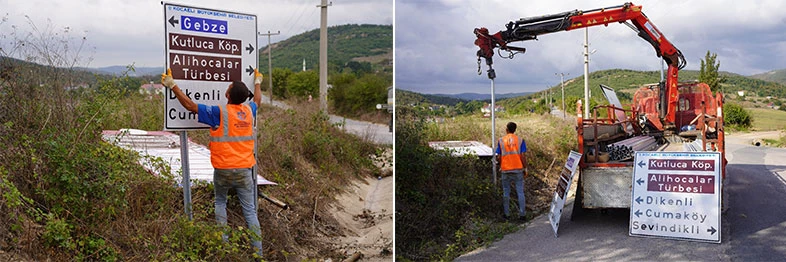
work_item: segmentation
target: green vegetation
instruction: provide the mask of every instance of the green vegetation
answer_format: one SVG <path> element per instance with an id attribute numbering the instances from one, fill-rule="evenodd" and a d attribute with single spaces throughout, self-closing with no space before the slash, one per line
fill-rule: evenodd
<path id="1" fill-rule="evenodd" d="M 530 113 L 541 114 L 550 112 L 550 108 L 545 99 L 538 99 L 531 96 L 527 96 L 525 97 L 518 97 L 503 99 L 497 102 L 497 103 L 505 108 L 507 112 L 513 114 Z M 566 98 L 566 107 L 570 106 L 572 101 L 574 106 L 576 100 L 571 97 Z"/>
<path id="2" fill-rule="evenodd" d="M 427 141 L 446 140 L 475 140 L 491 145 L 489 119 L 473 116 L 458 116 L 440 123 L 426 121 L 426 116 L 407 106 L 398 106 L 396 114 L 396 158 L 407 160 L 396 163 L 396 260 L 410 261 L 437 260 L 444 261 L 451 260 L 464 253 L 489 244 L 507 234 L 518 229 L 519 225 L 501 220 L 501 185 L 494 185 L 491 176 L 491 162 L 487 159 L 480 159 L 475 156 L 453 157 L 445 152 L 435 151 L 427 145 Z M 571 123 L 554 118 L 548 115 L 517 115 L 502 113 L 497 122 L 497 137 L 501 136 L 508 121 L 516 121 L 519 125 L 518 133 L 528 144 L 528 155 L 530 176 L 525 179 L 529 214 L 538 214 L 546 211 L 553 196 L 553 188 L 558 178 L 558 168 L 552 168 L 555 163 L 563 163 L 569 151 L 576 145 L 576 135 Z"/>
<path id="3" fill-rule="evenodd" d="M 745 109 L 739 105 L 734 103 L 725 103 L 723 106 L 724 117 L 724 121 L 726 126 L 741 129 L 747 129 L 752 126 L 753 120 L 750 113 Z"/>
<path id="4" fill-rule="evenodd" d="M 392 86 L 392 27 L 383 25 L 342 25 L 328 28 L 329 48 L 328 84 L 333 86 L 328 91 L 329 111 L 350 117 L 356 117 L 379 123 L 387 123 L 389 117 L 374 107 L 378 104 L 386 104 L 387 96 L 387 87 Z M 305 100 L 310 96 L 314 99 L 319 100 L 319 77 L 317 68 L 319 51 L 319 30 L 316 29 L 293 37 L 275 44 L 272 58 L 274 66 L 272 77 L 268 77 L 262 85 L 265 91 L 268 86 L 268 81 L 273 81 L 273 91 L 274 99 L 290 99 Z M 260 53 L 260 62 L 268 59 L 266 51 Z M 267 72 L 267 63 L 261 62 L 260 72 Z M 306 58 L 308 70 L 302 71 L 302 60 Z M 264 46 L 263 51 L 268 49 Z"/>
<path id="5" fill-rule="evenodd" d="M 782 84 L 786 84 L 786 69 L 781 69 L 779 70 L 775 70 L 759 74 L 749 76 L 749 77 L 766 81 L 774 82 Z"/>
<path id="6" fill-rule="evenodd" d="M 698 79 L 699 81 L 707 84 L 712 92 L 719 92 L 721 83 L 725 82 L 725 78 L 719 76 L 720 61 L 716 61 L 718 54 L 712 53 L 708 50 L 706 54 L 704 59 L 701 60 L 699 75 Z"/>
<path id="7" fill-rule="evenodd" d="M 765 142 L 765 144 L 773 147 L 786 147 L 786 136 L 783 136 L 778 139 L 766 139 L 768 138 L 763 139 L 763 142 Z"/>
<path id="8" fill-rule="evenodd" d="M 598 85 L 603 84 L 615 89 L 617 94 L 623 105 L 629 105 L 633 95 L 640 85 L 658 83 L 660 79 L 660 71 L 638 71 L 622 69 L 610 69 L 590 73 L 589 82 L 591 96 L 591 104 L 608 104 Z M 719 72 L 720 79 L 726 79 L 720 86 L 720 91 L 727 95 L 741 91 L 745 91 L 750 94 L 755 94 L 760 97 L 772 96 L 777 97 L 786 97 L 786 85 L 747 77 L 726 72 Z M 565 81 L 566 108 L 569 113 L 575 113 L 575 104 L 567 104 L 571 97 L 583 97 L 584 83 L 582 75 Z M 699 81 L 699 71 L 691 70 L 682 70 L 679 75 L 680 81 Z M 549 89 L 554 95 L 554 103 L 561 103 L 561 86 L 556 86 Z M 532 95 L 527 98 L 543 98 L 543 91 Z"/>
<path id="9" fill-rule="evenodd" d="M 466 100 L 449 97 L 442 96 L 438 96 L 426 94 L 422 94 L 410 91 L 400 89 L 396 89 L 396 103 L 403 105 L 415 105 L 432 104 L 441 105 L 454 106 L 460 103 L 464 103 L 475 102 L 473 101 L 466 101 Z"/>
<path id="10" fill-rule="evenodd" d="M 392 57 L 393 31 L 390 25 L 349 24 L 347 25 L 332 26 L 328 28 L 328 45 L 329 67 L 331 72 L 385 71 L 392 74 Z M 294 71 L 302 71 L 302 65 L 305 58 L 308 71 L 318 69 L 319 49 L 319 28 L 291 37 L 286 40 L 273 44 L 272 63 L 274 68 L 285 68 Z M 260 72 L 268 72 L 266 45 L 259 50 L 260 62 L 259 68 Z"/>
<path id="11" fill-rule="evenodd" d="M 761 108 L 749 108 L 745 109 L 750 113 L 752 120 L 752 128 L 761 131 L 765 131 L 782 130 L 786 128 L 786 111 Z"/>
<path id="12" fill-rule="evenodd" d="M 286 88 L 287 92 L 285 97 L 297 97 L 302 98 L 307 97 L 310 95 L 314 97 L 319 97 L 319 76 L 316 71 L 310 70 L 312 71 L 305 71 L 293 73 L 288 76 L 286 80 L 287 83 Z"/>
<path id="13" fill-rule="evenodd" d="M 418 115 L 429 116 L 449 117 L 454 116 L 471 114 L 480 115 L 482 107 L 489 103 L 488 101 L 473 100 L 469 101 L 454 98 L 417 93 L 405 90 L 397 89 L 395 94 L 396 98 L 396 104 L 400 106 L 406 106 L 415 111 Z"/>
<path id="14" fill-rule="evenodd" d="M 212 185 L 198 184 L 192 189 L 194 219 L 190 222 L 183 213 L 182 189 L 175 186 L 174 173 L 161 159 L 146 159 L 153 163 L 153 173 L 138 164 L 142 156 L 101 141 L 101 130 L 124 128 L 163 129 L 162 96 L 142 96 L 129 87 L 131 78 L 95 78 L 94 84 L 79 88 L 70 88 L 82 80 L 82 72 L 74 71 L 72 62 L 80 54 L 64 53 L 47 53 L 39 50 L 55 50 L 63 41 L 47 36 L 45 31 L 40 38 L 16 39 L 25 46 L 0 49 L 0 110 L 8 113 L 0 114 L 0 222 L 0 244 L 4 252 L 12 252 L 33 261 L 51 260 L 56 261 L 247 261 L 252 259 L 249 237 L 237 201 L 229 202 L 229 228 L 214 225 Z M 326 115 L 318 110 L 315 104 L 299 104 L 295 101 L 288 101 L 296 109 L 286 110 L 260 105 L 258 157 L 260 172 L 280 186 L 265 189 L 265 193 L 287 202 L 293 209 L 285 211 L 262 202 L 259 215 L 262 231 L 266 260 L 300 260 L 316 257 L 345 258 L 325 237 L 343 234 L 329 210 L 335 196 L 352 180 L 380 173 L 370 160 L 377 152 L 377 147 L 342 132 L 328 122 Z M 8 54 L 11 50 L 22 53 L 28 61 L 49 61 L 45 66 L 8 58 L 19 53 Z M 207 130 L 189 132 L 189 137 L 203 144 L 207 141 Z M 222 241 L 222 232 L 229 235 L 229 241 Z"/>
<path id="15" fill-rule="evenodd" d="M 358 78 L 355 74 L 343 73 L 339 75 L 335 75 L 331 78 L 333 86 L 329 91 L 329 95 L 331 105 L 337 113 L 347 116 L 356 116 L 362 113 L 366 113 L 376 111 L 376 104 L 387 104 L 388 89 L 391 85 L 390 81 L 384 77 L 376 74 L 364 74 Z"/>

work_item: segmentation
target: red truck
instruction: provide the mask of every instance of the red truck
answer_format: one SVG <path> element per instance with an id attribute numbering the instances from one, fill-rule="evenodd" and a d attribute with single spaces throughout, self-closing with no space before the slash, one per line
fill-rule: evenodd
<path id="1" fill-rule="evenodd" d="M 622 5 L 583 11 L 575 10 L 549 15 L 525 18 L 509 22 L 502 31 L 492 34 L 485 28 L 475 28 L 478 62 L 483 57 L 492 72 L 494 49 L 508 51 L 512 54 L 504 58 L 511 58 L 514 52 L 525 52 L 526 48 L 509 46 L 511 42 L 536 40 L 539 35 L 600 25 L 607 26 L 612 23 L 622 23 L 636 31 L 637 35 L 652 45 L 658 57 L 662 57 L 668 66 L 667 74 L 664 81 L 642 87 L 634 94 L 631 107 L 626 109 L 619 105 L 601 105 L 584 114 L 579 103 L 577 111 L 577 121 L 578 151 L 583 154 L 580 170 L 574 209 L 630 208 L 633 165 L 633 154 L 637 151 L 705 151 L 720 152 L 723 163 L 722 175 L 725 179 L 725 150 L 722 111 L 723 97 L 721 93 L 713 95 L 708 85 L 704 83 L 678 83 L 678 71 L 686 66 L 685 56 L 655 26 L 642 12 L 642 6 L 626 3 Z M 488 76 L 493 79 L 495 73 Z"/>

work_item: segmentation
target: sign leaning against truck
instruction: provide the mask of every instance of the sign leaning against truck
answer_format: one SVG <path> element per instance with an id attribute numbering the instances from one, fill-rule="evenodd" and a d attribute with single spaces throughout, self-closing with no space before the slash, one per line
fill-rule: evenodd
<path id="1" fill-rule="evenodd" d="M 572 151 L 571 151 L 566 161 L 566 163 L 563 167 L 556 187 L 553 200 L 551 204 L 549 215 L 549 220 L 554 231 L 555 237 L 558 236 L 557 234 L 561 216 L 575 173 L 581 159 L 582 154 Z"/>
<path id="2" fill-rule="evenodd" d="M 721 243 L 721 219 L 720 215 L 722 186 L 721 179 L 721 153 L 693 152 L 637 152 L 634 161 L 634 172 L 633 177 L 629 235 L 634 236 L 654 237 L 716 243 Z"/>

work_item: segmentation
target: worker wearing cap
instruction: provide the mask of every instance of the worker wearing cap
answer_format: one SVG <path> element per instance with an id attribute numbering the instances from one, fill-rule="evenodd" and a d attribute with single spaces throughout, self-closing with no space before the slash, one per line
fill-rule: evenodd
<path id="1" fill-rule="evenodd" d="M 260 84 L 264 76 L 255 69 L 254 88 L 253 95 L 242 81 L 235 81 L 230 83 L 225 93 L 228 100 L 227 105 L 211 106 L 194 103 L 175 83 L 172 77 L 171 69 L 167 69 L 167 73 L 161 75 L 161 83 L 172 91 L 185 109 L 198 114 L 198 122 L 210 125 L 210 141 L 211 163 L 215 170 L 213 179 L 215 199 L 215 216 L 218 224 L 223 226 L 227 224 L 226 204 L 228 191 L 231 187 L 236 190 L 248 228 L 257 235 L 252 237 L 252 245 L 256 250 L 257 256 L 262 257 L 261 232 L 260 226 L 255 205 L 254 186 L 252 168 L 256 163 L 256 159 L 254 155 L 254 144 L 256 135 L 254 121 L 256 114 L 257 106 L 261 101 L 261 93 Z M 253 101 L 245 103 L 251 97 Z"/>
<path id="2" fill-rule="evenodd" d="M 526 143 L 515 134 L 517 126 L 514 122 L 509 122 L 506 127 L 506 135 L 498 141 L 496 152 L 496 157 L 500 165 L 500 169 L 502 176 L 501 181 L 503 189 L 503 201 L 504 215 L 506 219 L 510 217 L 510 183 L 514 182 L 518 197 L 519 215 L 519 220 L 525 220 L 525 200 L 523 179 L 527 174 L 526 147 Z"/>

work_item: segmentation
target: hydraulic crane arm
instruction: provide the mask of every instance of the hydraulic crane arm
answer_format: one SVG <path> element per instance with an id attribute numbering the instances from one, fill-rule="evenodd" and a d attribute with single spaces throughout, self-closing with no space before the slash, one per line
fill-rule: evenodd
<path id="1" fill-rule="evenodd" d="M 638 36 L 642 38 L 653 46 L 658 57 L 662 57 L 668 65 L 668 73 L 665 85 L 668 101 L 664 115 L 666 121 L 673 123 L 675 118 L 678 90 L 677 92 L 678 71 L 686 66 L 686 60 L 682 54 L 651 22 L 641 11 L 642 7 L 629 2 L 622 5 L 585 11 L 577 10 L 555 14 L 535 17 L 523 18 L 508 23 L 505 30 L 490 35 L 487 28 L 476 28 L 474 32 L 477 38 L 474 43 L 480 48 L 476 55 L 485 59 L 487 64 L 491 66 L 494 53 L 493 49 L 498 47 L 503 50 L 514 51 L 523 51 L 524 48 L 507 46 L 512 42 L 536 40 L 539 35 L 588 27 L 602 25 L 606 26 L 610 23 L 624 23 L 637 32 Z"/>

